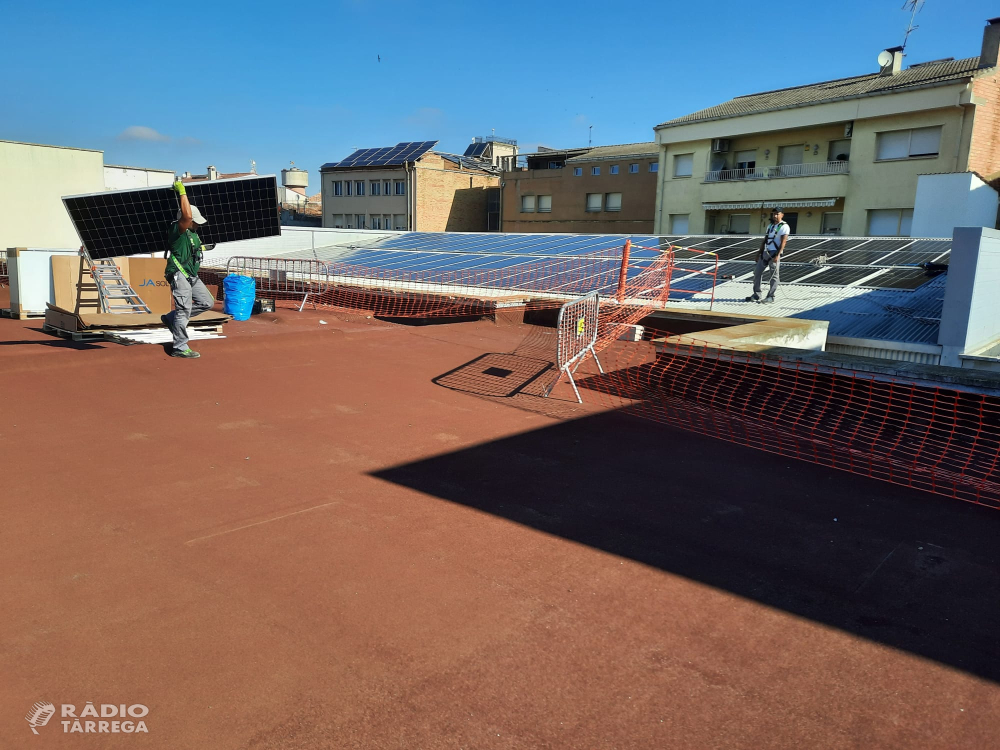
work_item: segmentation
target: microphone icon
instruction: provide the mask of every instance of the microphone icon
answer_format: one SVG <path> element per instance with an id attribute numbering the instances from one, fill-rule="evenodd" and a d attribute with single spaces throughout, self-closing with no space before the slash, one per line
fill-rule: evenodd
<path id="1" fill-rule="evenodd" d="M 55 708 L 53 704 L 48 702 L 35 702 L 25 717 L 29 724 L 33 733 L 38 736 L 37 727 L 45 726 L 55 713 Z"/>

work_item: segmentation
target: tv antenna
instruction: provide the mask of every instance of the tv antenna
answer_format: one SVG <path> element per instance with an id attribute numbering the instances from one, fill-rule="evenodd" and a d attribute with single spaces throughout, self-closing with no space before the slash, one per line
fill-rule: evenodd
<path id="1" fill-rule="evenodd" d="M 912 32 L 920 27 L 913 24 L 916 14 L 920 11 L 924 4 L 925 0 L 906 0 L 901 8 L 904 10 L 910 10 L 911 14 L 908 25 L 905 31 L 904 38 L 901 49 L 905 50 L 908 39 Z"/>
<path id="2" fill-rule="evenodd" d="M 591 147 L 592 143 L 592 131 L 593 125 L 588 126 L 588 148 Z"/>

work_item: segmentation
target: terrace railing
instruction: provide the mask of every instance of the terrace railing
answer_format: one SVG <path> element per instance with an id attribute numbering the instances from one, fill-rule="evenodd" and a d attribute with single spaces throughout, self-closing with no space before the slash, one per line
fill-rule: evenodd
<path id="1" fill-rule="evenodd" d="M 741 181 L 748 180 L 765 180 L 792 177 L 800 177 L 820 175 L 849 174 L 849 161 L 830 161 L 762 167 L 717 170 L 706 172 L 705 182 Z"/>

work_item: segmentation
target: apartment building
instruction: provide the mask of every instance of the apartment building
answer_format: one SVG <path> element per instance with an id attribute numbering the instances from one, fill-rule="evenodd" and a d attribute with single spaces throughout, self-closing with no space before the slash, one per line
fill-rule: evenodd
<path id="1" fill-rule="evenodd" d="M 322 226 L 335 228 L 404 230 L 433 232 L 452 231 L 487 231 L 488 191 L 499 186 L 499 171 L 489 160 L 431 150 L 437 141 L 423 142 L 406 142 L 390 147 L 357 150 L 341 162 L 324 164 L 320 169 L 322 190 Z"/>
<path id="2" fill-rule="evenodd" d="M 894 47 L 877 54 L 878 73 L 747 95 L 655 126 L 660 165 L 655 212 L 655 231 L 664 234 L 761 233 L 766 225 L 770 207 L 781 204 L 794 233 L 887 236 L 909 236 L 919 175 L 947 172 L 975 172 L 992 181 L 1000 170 L 1000 84 L 997 67 L 1000 19 L 988 20 L 979 57 L 940 60 L 903 66 L 903 49 Z"/>
<path id="3" fill-rule="evenodd" d="M 630 144 L 560 150 L 540 148 L 536 153 L 526 155 L 527 169 L 503 172 L 501 198 L 502 227 L 505 232 L 628 233 L 649 233 L 653 230 L 658 163 L 657 144 L 647 142 Z"/>

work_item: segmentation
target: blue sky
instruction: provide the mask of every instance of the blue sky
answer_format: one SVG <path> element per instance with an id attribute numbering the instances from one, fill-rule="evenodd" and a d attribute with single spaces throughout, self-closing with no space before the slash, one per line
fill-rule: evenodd
<path id="1" fill-rule="evenodd" d="M 353 148 L 391 145 L 400 141 L 437 139 L 441 150 L 462 152 L 473 136 L 495 134 L 516 138 L 524 149 L 586 145 L 591 124 L 594 145 L 652 140 L 654 124 L 747 93 L 875 71 L 878 51 L 901 43 L 908 16 L 899 0 L 841 0 L 834 4 L 789 0 L 775 4 L 723 0 L 696 2 L 516 2 L 496 4 L 400 0 L 341 0 L 311 3 L 215 2 L 7 2 L 0 2 L 0 46 L 8 63 L 0 81 L 0 138 L 105 150 L 105 162 L 202 173 L 209 163 L 223 172 L 247 171 L 253 158 L 260 173 L 277 173 L 291 161 L 310 172 L 310 192 L 317 190 L 319 164 L 344 158 Z M 1000 14 L 1000 6 L 989 0 L 926 0 L 907 48 L 907 63 L 978 55 L 985 19 Z"/>

